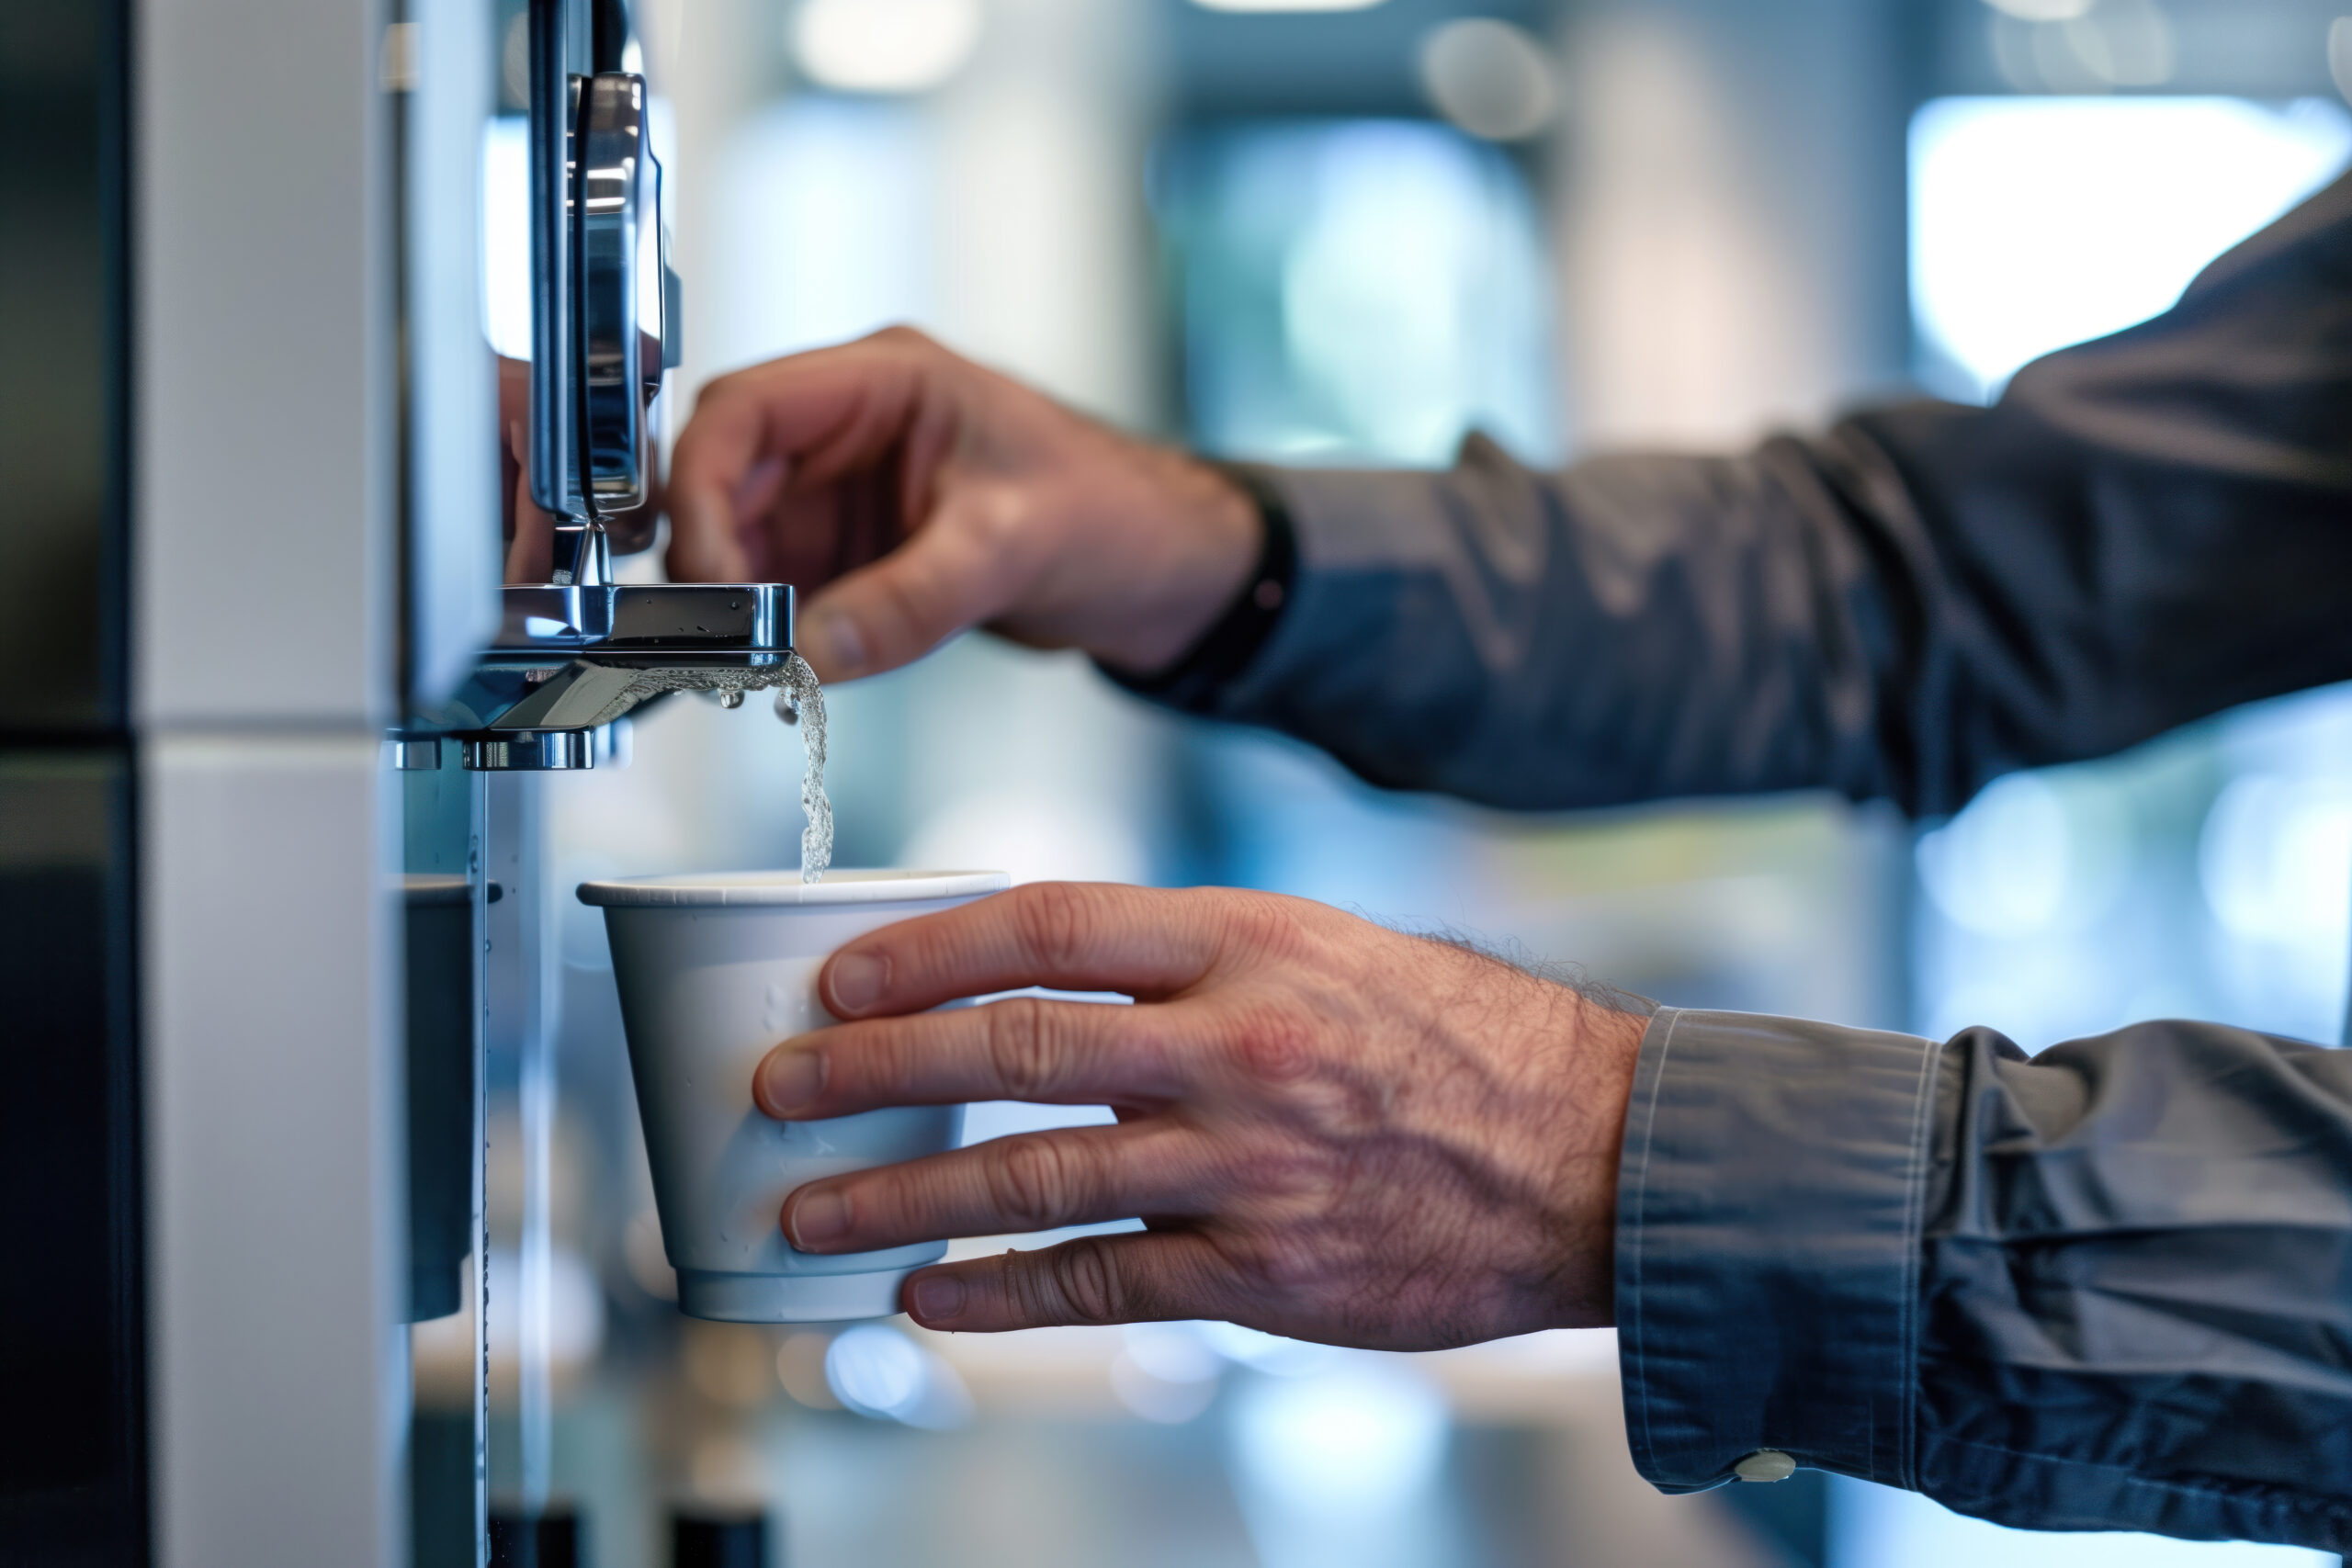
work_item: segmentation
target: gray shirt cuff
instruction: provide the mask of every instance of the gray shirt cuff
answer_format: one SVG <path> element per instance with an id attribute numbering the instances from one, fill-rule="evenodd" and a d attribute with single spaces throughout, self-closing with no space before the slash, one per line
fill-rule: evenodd
<path id="1" fill-rule="evenodd" d="M 1786 1453 L 1801 1464 L 1901 1486 L 1914 1486 L 1919 1243 L 1931 1160 L 1939 1045 L 1927 1039 L 1765 1016 L 1661 1009 L 1648 1027 L 1639 1060 L 1623 1146 L 1615 1261 L 1616 1306 L 1627 1430 L 1638 1470 L 1665 1492 L 1690 1492 L 1731 1480 L 1738 1462 L 1761 1450 Z"/>

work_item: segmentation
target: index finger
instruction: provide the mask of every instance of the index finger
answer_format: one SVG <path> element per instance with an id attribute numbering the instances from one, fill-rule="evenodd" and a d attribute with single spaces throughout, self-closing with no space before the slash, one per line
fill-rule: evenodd
<path id="1" fill-rule="evenodd" d="M 1109 990 L 1151 1000 L 1179 993 L 1204 978 L 1219 950 L 1217 931 L 1199 894 L 1106 884 L 1041 883 L 1027 885 L 952 909 L 907 920 L 859 937 L 834 953 L 820 974 L 820 991 L 828 1010 L 842 1020 L 923 1010 L 948 1000 L 1034 986 L 1069 990 Z"/>
<path id="2" fill-rule="evenodd" d="M 739 520 L 736 506 L 760 464 L 782 462 L 796 485 L 818 485 L 879 460 L 910 434 L 922 411 L 926 387 L 926 364 L 897 335 L 885 333 L 858 342 L 787 357 L 720 378 L 705 388 L 672 456 L 671 502 L 674 549 L 687 562 L 727 559 Z"/>

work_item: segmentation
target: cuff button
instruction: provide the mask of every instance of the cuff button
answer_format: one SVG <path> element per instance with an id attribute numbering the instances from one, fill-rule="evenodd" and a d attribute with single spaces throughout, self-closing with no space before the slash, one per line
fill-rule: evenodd
<path id="1" fill-rule="evenodd" d="M 1782 1481 L 1792 1475 L 1797 1468 L 1796 1461 L 1788 1454 L 1779 1450 L 1766 1449 L 1757 1450 L 1739 1460 L 1733 1468 L 1735 1475 L 1742 1482 L 1770 1483 Z"/>

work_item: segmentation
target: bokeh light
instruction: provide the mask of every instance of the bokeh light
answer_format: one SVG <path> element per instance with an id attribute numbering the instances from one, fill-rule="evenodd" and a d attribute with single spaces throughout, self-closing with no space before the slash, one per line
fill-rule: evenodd
<path id="1" fill-rule="evenodd" d="M 888 1324 L 870 1323 L 852 1326 L 834 1337 L 826 1349 L 823 1362 L 827 1386 L 842 1405 L 859 1414 L 933 1429 L 949 1429 L 968 1425 L 975 1412 L 971 1395 L 954 1368 Z"/>
<path id="2" fill-rule="evenodd" d="M 1464 17 L 1440 25 L 1424 39 L 1418 59 L 1422 83 L 1432 103 L 1449 121 L 1476 137 L 1500 141 L 1519 141 L 1536 134 L 1552 121 L 1559 103 L 1555 71 L 1542 44 L 1523 28 L 1491 17 Z"/>
<path id="3" fill-rule="evenodd" d="M 1194 1419 L 1207 1409 L 1216 1395 L 1225 1361 L 1205 1341 L 1202 1325 L 1175 1322 L 1134 1324 L 1122 1330 L 1122 1349 L 1113 1361 L 1109 1373 L 1114 1392 L 1123 1404 L 1145 1419 L 1162 1424 L 1179 1424 Z"/>
<path id="4" fill-rule="evenodd" d="M 2097 0 L 1986 0 L 1987 4 L 1998 13 L 2027 21 L 2062 21 L 2082 17 L 2093 8 Z"/>
<path id="5" fill-rule="evenodd" d="M 1381 4 L 1384 0 L 1193 0 L 1204 9 L 1235 13 L 1340 12 L 1367 9 Z"/>
<path id="6" fill-rule="evenodd" d="M 980 0 L 802 0 L 791 14 L 789 36 L 795 62 L 817 85 L 843 91 L 881 94 L 910 94 L 936 88 L 954 77 L 967 62 L 979 40 L 983 19 Z"/>
<path id="7" fill-rule="evenodd" d="M 2352 155 L 2352 116 L 2335 103 L 2312 98 L 2279 107 L 2219 97 L 2075 98 L 1969 98 L 1938 99 L 1920 109 L 1911 127 L 1913 309 L 1929 356 L 1922 374 L 1944 395 L 1987 400 L 2027 362 L 2069 344 L 2112 333 L 2166 310 L 2205 264 L 2329 180 Z"/>
<path id="8" fill-rule="evenodd" d="M 1351 1355 L 1305 1377 L 1257 1380 L 1237 1394 L 1232 1425 L 1238 1461 L 1250 1477 L 1293 1508 L 1317 1514 L 1384 1513 L 1406 1505 L 1435 1481 L 1444 1457 L 1450 1425 L 1444 1401 L 1426 1378 L 1396 1360 Z"/>
<path id="9" fill-rule="evenodd" d="M 1317 463 L 1443 464 L 1467 431 L 1480 428 L 1520 454 L 1541 460 L 1560 446 L 1546 343 L 1550 316 L 1545 255 L 1532 191 L 1506 154 L 1447 126 L 1402 118 L 1251 125 L 1212 131 L 1170 146 L 1157 203 L 1179 250 L 1185 299 L 1187 393 L 1196 441 L 1217 454 Z"/>

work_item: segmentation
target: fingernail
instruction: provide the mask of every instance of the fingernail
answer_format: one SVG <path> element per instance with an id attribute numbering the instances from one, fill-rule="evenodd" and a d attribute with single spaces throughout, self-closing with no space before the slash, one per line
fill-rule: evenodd
<path id="1" fill-rule="evenodd" d="M 879 999 L 888 970 L 885 961 L 874 954 L 849 953 L 835 956 L 829 966 L 827 985 L 837 1014 L 847 1016 L 861 1012 Z"/>
<path id="2" fill-rule="evenodd" d="M 786 1228 L 795 1247 L 805 1250 L 839 1237 L 847 1231 L 850 1222 L 850 1206 L 844 1196 L 834 1191 L 820 1190 L 805 1195 L 792 1207 Z"/>
<path id="3" fill-rule="evenodd" d="M 814 1102 L 823 1089 L 826 1074 L 824 1053 L 815 1050 L 779 1050 L 770 1055 L 760 1069 L 759 1095 L 764 1106 L 775 1113 L 788 1113 Z"/>
<path id="4" fill-rule="evenodd" d="M 854 675 L 865 663 L 863 638 L 853 620 L 839 612 L 822 612 L 812 615 L 804 625 L 802 637 L 834 679 Z"/>
<path id="5" fill-rule="evenodd" d="M 924 1323 L 936 1323 L 959 1317 L 966 1307 L 967 1291 L 963 1279 L 954 1274 L 938 1274 L 919 1278 L 910 1291 L 910 1305 L 913 1315 Z"/>

